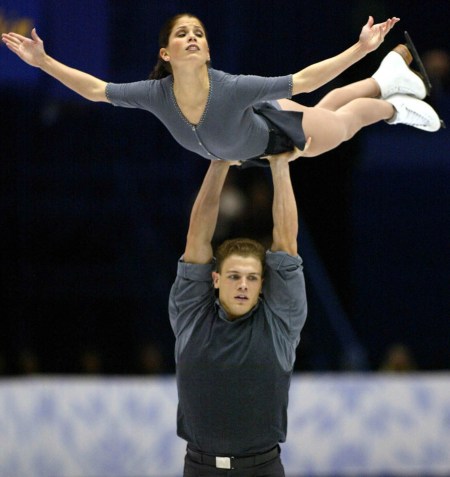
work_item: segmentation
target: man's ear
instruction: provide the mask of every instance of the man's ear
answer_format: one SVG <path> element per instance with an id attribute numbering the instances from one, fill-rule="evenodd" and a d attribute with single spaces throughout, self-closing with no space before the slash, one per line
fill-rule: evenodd
<path id="1" fill-rule="evenodd" d="M 220 284 L 220 274 L 217 272 L 212 272 L 212 276 L 214 288 L 217 289 L 219 288 Z"/>

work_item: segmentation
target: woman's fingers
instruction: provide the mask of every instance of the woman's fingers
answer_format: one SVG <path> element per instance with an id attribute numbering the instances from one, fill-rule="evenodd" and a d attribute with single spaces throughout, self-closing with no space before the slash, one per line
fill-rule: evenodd
<path id="1" fill-rule="evenodd" d="M 14 45 L 10 43 L 6 43 L 6 47 L 11 51 L 12 51 L 12 52 L 17 54 L 18 52 L 18 47 L 17 47 Z"/>
<path id="2" fill-rule="evenodd" d="M 12 38 L 13 38 L 17 41 L 23 42 L 24 41 L 28 40 L 30 39 L 22 35 L 12 32 L 7 35 Z"/>
<path id="3" fill-rule="evenodd" d="M 23 42 L 24 41 L 19 38 L 10 34 L 6 34 L 2 35 L 2 37 L 3 42 L 9 47 L 14 47 L 19 48 Z"/>

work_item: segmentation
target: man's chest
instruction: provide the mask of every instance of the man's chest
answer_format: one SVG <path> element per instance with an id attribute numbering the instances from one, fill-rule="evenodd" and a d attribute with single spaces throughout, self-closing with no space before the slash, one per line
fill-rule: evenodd
<path id="1" fill-rule="evenodd" d="M 184 362 L 198 369 L 213 369 L 218 373 L 231 369 L 256 369 L 273 365 L 276 360 L 274 341 L 270 327 L 264 322 L 262 317 L 254 317 L 241 324 L 223 322 L 218 318 L 212 323 L 205 323 L 193 330 L 190 338 L 185 345 L 180 361 Z"/>

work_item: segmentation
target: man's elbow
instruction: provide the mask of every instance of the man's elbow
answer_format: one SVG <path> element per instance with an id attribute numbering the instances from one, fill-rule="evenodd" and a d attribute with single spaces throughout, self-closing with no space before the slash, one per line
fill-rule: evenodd
<path id="1" fill-rule="evenodd" d="M 284 252 L 290 254 L 288 255 L 296 256 L 298 253 L 297 240 L 274 240 L 271 247 L 271 251 L 274 252 Z"/>

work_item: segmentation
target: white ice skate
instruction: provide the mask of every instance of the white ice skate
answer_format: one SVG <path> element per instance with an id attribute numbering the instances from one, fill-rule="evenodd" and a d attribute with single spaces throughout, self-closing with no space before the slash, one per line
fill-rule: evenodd
<path id="1" fill-rule="evenodd" d="M 372 76 L 379 85 L 382 99 L 386 99 L 395 94 L 406 94 L 421 99 L 425 98 L 427 94 L 427 88 L 424 82 L 420 76 L 408 67 L 413 58 L 406 45 L 400 44 L 388 53 L 381 63 L 377 71 Z"/>
<path id="2" fill-rule="evenodd" d="M 439 130 L 441 126 L 441 121 L 435 110 L 427 103 L 414 97 L 404 94 L 396 94 L 387 98 L 386 101 L 392 104 L 396 111 L 393 117 L 385 122 L 389 124 L 403 124 L 407 125 L 430 132 L 434 132 Z"/>

